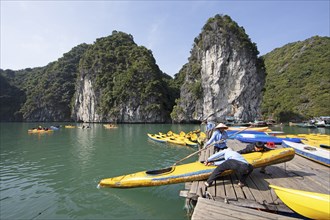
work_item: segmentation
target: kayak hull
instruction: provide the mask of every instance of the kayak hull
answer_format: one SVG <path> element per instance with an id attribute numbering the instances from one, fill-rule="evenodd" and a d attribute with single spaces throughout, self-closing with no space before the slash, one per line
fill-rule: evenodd
<path id="1" fill-rule="evenodd" d="M 196 162 L 180 165 L 158 170 L 147 171 L 143 171 L 131 174 L 124 175 L 116 177 L 103 179 L 100 181 L 99 186 L 103 187 L 124 188 L 155 186 L 163 185 L 186 182 L 201 180 L 207 179 L 216 167 L 217 166 L 206 166 L 198 161 Z M 282 148 L 264 152 L 256 152 L 248 154 L 243 155 L 248 162 L 255 168 L 276 164 L 288 161 L 294 157 L 295 153 L 293 149 L 289 148 Z M 232 173 L 232 170 L 227 170 L 222 175 L 224 176 Z"/>
<path id="2" fill-rule="evenodd" d="M 236 137 L 236 139 L 242 142 L 247 143 L 254 143 L 259 141 L 262 142 L 272 142 L 279 145 L 282 144 L 282 143 L 284 140 L 293 142 L 297 143 L 301 143 L 301 139 L 299 138 L 280 138 L 272 136 L 267 135 L 261 136 L 262 135 L 258 136 L 258 135 L 254 137 L 244 137 L 240 136 Z"/>
<path id="3" fill-rule="evenodd" d="M 288 141 L 283 141 L 283 147 L 294 148 L 297 154 L 306 158 L 322 164 L 328 166 L 330 166 L 330 152 L 327 150 L 320 148 L 298 143 L 296 143 Z"/>
<path id="4" fill-rule="evenodd" d="M 150 139 L 154 141 L 162 143 L 166 143 L 167 141 L 164 137 L 163 135 L 151 134 L 147 133 L 149 134 L 147 134 Z"/>
<path id="5" fill-rule="evenodd" d="M 273 188 L 278 197 L 290 208 L 297 213 L 305 217 L 312 219 L 329 219 L 330 215 L 330 194 L 324 194 L 312 192 L 298 190 L 285 188 L 277 186 L 271 185 L 269 187 Z"/>
<path id="6" fill-rule="evenodd" d="M 256 131 L 263 132 L 272 131 L 267 127 L 228 127 L 228 131 L 238 131 L 243 130 L 248 131 L 246 130 L 252 131 Z"/>
<path id="7" fill-rule="evenodd" d="M 55 130 L 50 129 L 46 130 L 40 129 L 42 130 L 34 129 L 30 129 L 29 128 L 28 133 L 50 133 L 54 131 Z"/>

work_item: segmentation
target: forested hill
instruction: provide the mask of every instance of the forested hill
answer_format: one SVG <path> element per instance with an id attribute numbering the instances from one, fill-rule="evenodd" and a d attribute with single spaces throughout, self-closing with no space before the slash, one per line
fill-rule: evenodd
<path id="1" fill-rule="evenodd" d="M 78 72 L 78 67 L 80 59 L 88 47 L 88 44 L 82 44 L 75 47 L 70 51 L 66 53 L 56 61 L 49 63 L 46 67 L 29 68 L 17 71 L 7 70 L 1 70 L 1 75 L 5 77 L 1 80 L 0 113 L 0 121 L 69 121 L 70 119 L 72 98 L 75 92 L 75 85 Z"/>
<path id="2" fill-rule="evenodd" d="M 262 106 L 262 113 L 266 116 L 272 116 L 281 121 L 299 120 L 308 119 L 312 117 L 326 115 L 330 115 L 330 38 L 316 36 L 306 40 L 288 44 L 280 48 L 275 49 L 269 53 L 263 56 L 267 74 Z"/>
<path id="3" fill-rule="evenodd" d="M 212 113 L 205 110 L 217 110 L 213 104 L 220 100 L 222 105 L 229 107 L 228 103 L 232 104 L 233 108 L 218 108 L 224 110 L 217 118 L 228 115 L 231 109 L 240 109 L 243 105 L 242 99 L 246 103 L 261 100 L 261 108 L 247 107 L 248 120 L 256 117 L 255 112 L 260 112 L 264 118 L 272 117 L 280 122 L 308 119 L 315 116 L 330 115 L 330 38 L 316 36 L 304 41 L 291 43 L 276 49 L 261 57 L 253 56 L 248 56 L 249 44 L 245 44 L 247 37 L 240 41 L 240 36 L 246 32 L 227 16 L 217 16 L 208 21 L 202 30 L 200 38 L 195 39 L 195 45 L 192 50 L 191 62 L 183 66 L 181 72 L 186 74 L 177 74 L 174 79 L 161 71 L 157 65 L 151 51 L 144 47 L 136 45 L 131 35 L 121 32 L 114 31 L 112 35 L 98 39 L 92 45 L 84 44 L 78 45 L 57 60 L 43 67 L 29 68 L 17 71 L 0 69 L 0 121 L 75 121 L 98 122 L 116 121 L 124 123 L 165 122 L 171 122 L 170 112 L 173 112 L 174 100 L 187 100 L 194 107 L 190 114 L 185 114 L 196 120 Z M 262 80 L 256 79 L 252 80 L 258 71 L 253 69 L 260 65 L 265 67 L 266 76 Z M 235 75 L 241 75 L 240 71 L 251 74 L 242 79 L 243 84 L 237 82 Z M 248 91 L 234 92 L 242 88 L 252 89 L 255 95 Z M 248 59 L 261 61 L 258 65 L 254 62 L 242 62 Z M 218 59 L 221 50 L 226 59 Z M 201 60 L 201 56 L 205 58 L 204 66 L 200 66 Z M 256 84 L 261 82 L 259 90 L 253 89 Z M 242 95 L 238 97 L 229 94 L 233 92 Z M 253 65 L 244 67 L 241 62 Z M 252 98 L 263 94 L 262 99 Z M 222 98 L 216 94 L 228 95 Z M 200 92 L 201 88 L 210 93 Z M 184 91 L 192 91 L 191 96 Z M 210 107 L 200 108 L 210 103 Z M 199 102 L 194 98 L 197 93 Z M 220 82 L 221 86 L 212 84 Z M 222 65 L 221 60 L 227 61 Z M 231 87 L 237 85 L 236 90 Z M 220 65 L 215 65 L 218 60 Z M 249 96 L 251 100 L 244 97 Z"/>
<path id="4" fill-rule="evenodd" d="M 1 83 L 0 98 L 0 121 L 74 121 L 99 122 L 106 121 L 129 122 L 170 122 L 170 113 L 174 104 L 174 100 L 178 93 L 174 87 L 170 86 L 172 78 L 162 72 L 157 65 L 151 51 L 144 47 L 136 45 L 132 35 L 121 32 L 113 31 L 112 35 L 97 39 L 92 45 L 82 44 L 75 47 L 60 58 L 44 67 L 32 68 L 17 71 L 9 70 L 0 70 Z"/>

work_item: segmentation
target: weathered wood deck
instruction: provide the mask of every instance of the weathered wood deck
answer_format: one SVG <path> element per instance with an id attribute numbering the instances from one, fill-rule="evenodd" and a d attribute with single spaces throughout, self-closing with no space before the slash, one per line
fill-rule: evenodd
<path id="1" fill-rule="evenodd" d="M 191 218 L 194 219 L 283 219 L 288 219 L 288 216 L 293 213 L 277 196 L 274 191 L 270 189 L 269 184 L 290 188 L 327 194 L 330 194 L 330 168 L 319 164 L 299 156 L 295 155 L 294 159 L 285 163 L 269 166 L 266 168 L 267 174 L 259 173 L 260 169 L 255 169 L 247 181 L 247 186 L 241 188 L 237 186 L 238 179 L 235 174 L 220 179 L 211 187 L 205 188 L 204 181 L 196 181 L 185 184 L 185 190 L 180 192 L 180 196 L 186 197 L 186 203 L 187 207 L 193 206 L 194 208 Z M 229 140 L 227 145 L 234 150 L 238 150 L 242 149 L 247 145 L 236 140 Z M 199 160 L 203 161 L 213 153 L 213 149 L 211 148 L 200 153 Z"/>

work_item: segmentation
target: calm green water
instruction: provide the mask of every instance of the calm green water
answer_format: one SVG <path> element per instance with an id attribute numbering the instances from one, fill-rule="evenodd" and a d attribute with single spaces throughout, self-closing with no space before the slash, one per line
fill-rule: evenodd
<path id="1" fill-rule="evenodd" d="M 157 133 L 161 131 L 190 131 L 200 127 L 196 125 L 119 125 L 118 129 L 106 129 L 100 124 L 92 124 L 90 129 L 71 129 L 63 128 L 50 134 L 28 134 L 27 129 L 40 125 L 49 126 L 51 124 L 17 123 L 1 123 L 1 156 L 0 165 L 1 169 L 0 192 L 0 219 L 187 219 L 184 207 L 184 199 L 179 196 L 179 191 L 184 189 L 184 184 L 179 184 L 156 187 L 152 187 L 128 189 L 96 188 L 100 179 L 140 171 L 167 167 L 184 157 L 194 152 L 193 148 L 155 143 L 147 139 L 147 133 Z"/>
<path id="2" fill-rule="evenodd" d="M 147 133 L 166 132 L 170 130 L 175 132 L 197 130 L 199 125 L 152 125 L 146 124 L 131 125 L 127 124 L 119 125 L 118 129 L 107 130 L 100 124 L 92 124 L 90 129 L 71 129 L 63 128 L 50 134 L 28 134 L 27 129 L 41 125 L 46 127 L 52 124 L 30 123 L 0 123 L 1 132 L 0 171 L 0 219 L 184 219 L 188 219 L 184 206 L 184 199 L 179 196 L 179 191 L 184 188 L 184 184 L 178 184 L 155 187 L 151 187 L 127 189 L 96 188 L 100 179 L 145 170 L 164 168 L 194 152 L 194 148 L 156 143 L 147 139 Z M 283 131 L 290 133 L 329 133 L 329 129 L 309 129 L 293 127 L 276 127 L 272 130 Z M 184 162 L 195 161 L 196 157 Z"/>

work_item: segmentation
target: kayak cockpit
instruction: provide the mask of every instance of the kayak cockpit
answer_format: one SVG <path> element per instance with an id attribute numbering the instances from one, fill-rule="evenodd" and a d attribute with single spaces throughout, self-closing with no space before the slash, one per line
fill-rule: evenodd
<path id="1" fill-rule="evenodd" d="M 146 174 L 151 175 L 157 175 L 171 172 L 175 169 L 172 167 L 168 167 L 170 168 L 167 168 L 155 170 L 146 171 Z"/>

